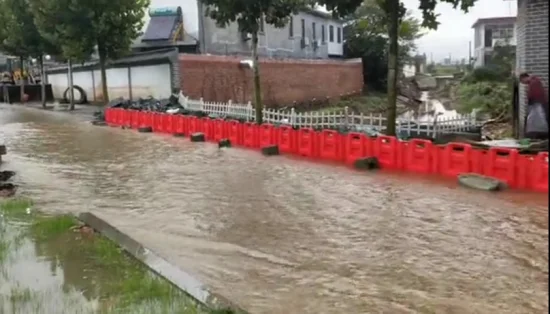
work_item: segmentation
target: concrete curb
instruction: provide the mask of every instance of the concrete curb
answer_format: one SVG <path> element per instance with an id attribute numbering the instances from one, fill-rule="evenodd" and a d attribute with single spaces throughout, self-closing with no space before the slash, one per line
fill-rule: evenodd
<path id="1" fill-rule="evenodd" d="M 135 258 L 143 263 L 153 271 L 180 289 L 200 303 L 211 309 L 217 310 L 226 309 L 230 309 L 237 313 L 247 313 L 228 300 L 209 291 L 205 285 L 191 275 L 174 266 L 164 259 L 132 238 L 92 213 L 88 212 L 84 212 L 79 214 L 76 218 L 117 244 Z"/>

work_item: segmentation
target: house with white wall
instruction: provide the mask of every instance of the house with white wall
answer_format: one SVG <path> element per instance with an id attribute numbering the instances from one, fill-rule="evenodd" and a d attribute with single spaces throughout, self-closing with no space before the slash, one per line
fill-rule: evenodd
<path id="1" fill-rule="evenodd" d="M 516 46 L 516 36 L 517 30 L 516 16 L 511 17 L 505 17 L 483 18 L 477 20 L 472 26 L 474 30 L 474 67 L 479 67 L 490 63 L 491 54 L 495 45 L 507 45 Z"/>
<path id="2" fill-rule="evenodd" d="M 135 41 L 133 49 L 141 51 L 171 47 L 177 47 L 180 52 L 191 52 L 207 54 L 236 55 L 250 55 L 251 51 L 250 35 L 239 32 L 237 24 L 233 23 L 224 28 L 217 27 L 215 21 L 205 15 L 205 6 L 198 0 L 151 0 L 149 11 L 146 15 L 142 36 Z M 343 21 L 334 19 L 329 13 L 316 9 L 302 11 L 292 16 L 286 26 L 282 28 L 277 28 L 267 24 L 262 24 L 259 35 L 258 52 L 260 56 L 276 58 L 320 59 L 337 58 L 343 57 Z"/>

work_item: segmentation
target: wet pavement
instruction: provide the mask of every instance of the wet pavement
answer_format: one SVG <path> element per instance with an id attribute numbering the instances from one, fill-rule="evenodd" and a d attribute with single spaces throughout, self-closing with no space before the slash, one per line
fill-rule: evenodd
<path id="1" fill-rule="evenodd" d="M 50 112 L 0 105 L 0 137 L 9 148 L 2 170 L 15 170 L 19 174 L 13 180 L 21 182 L 20 191 L 35 198 L 37 207 L 48 212 L 94 212 L 175 264 L 194 274 L 214 290 L 254 313 L 544 313 L 548 312 L 548 195 L 508 192 L 497 195 L 462 189 L 454 182 L 384 172 L 364 174 L 342 167 L 286 157 L 266 158 L 256 151 L 237 149 L 218 149 L 217 145 L 190 142 L 186 139 L 154 134 L 139 134 L 129 130 L 91 126 L 87 115 Z"/>

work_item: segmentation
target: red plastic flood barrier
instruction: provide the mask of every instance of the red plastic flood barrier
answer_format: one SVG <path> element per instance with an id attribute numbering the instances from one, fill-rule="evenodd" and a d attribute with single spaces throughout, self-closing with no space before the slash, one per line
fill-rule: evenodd
<path id="1" fill-rule="evenodd" d="M 112 114 L 112 110 L 111 108 L 107 108 L 106 110 L 105 108 L 104 114 L 105 122 L 109 124 L 110 122 L 111 124 Z"/>
<path id="2" fill-rule="evenodd" d="M 139 122 L 140 116 L 140 111 L 132 110 L 130 112 L 131 118 L 131 122 L 130 124 L 131 128 L 135 129 L 139 127 L 140 120 Z"/>
<path id="3" fill-rule="evenodd" d="M 217 119 L 213 121 L 213 140 L 215 141 L 219 141 L 227 137 L 227 131 L 226 122 L 221 119 Z"/>
<path id="4" fill-rule="evenodd" d="M 540 152 L 533 161 L 531 174 L 531 188 L 536 191 L 548 193 L 548 178 L 549 180 L 548 173 L 548 159 L 549 155 L 548 152 Z"/>
<path id="5" fill-rule="evenodd" d="M 153 127 L 154 123 L 154 113 L 152 112 L 143 112 L 142 115 L 142 125 L 141 123 L 140 127 Z"/>
<path id="6" fill-rule="evenodd" d="M 471 151 L 471 158 L 470 162 L 471 166 L 471 172 L 483 175 L 487 175 L 487 153 L 489 153 L 485 150 L 481 150 L 473 149 Z"/>
<path id="7" fill-rule="evenodd" d="M 471 172 L 471 154 L 472 150 L 471 145 L 462 143 L 448 143 L 445 147 L 441 156 L 440 162 L 442 163 L 440 170 L 442 175 L 446 176 L 455 177 L 462 173 L 466 173 Z"/>
<path id="8" fill-rule="evenodd" d="M 532 179 L 532 173 L 533 163 L 534 157 L 529 155 L 518 155 L 515 169 L 516 173 L 516 187 L 520 189 L 531 189 Z"/>
<path id="9" fill-rule="evenodd" d="M 367 139 L 365 135 L 361 133 L 356 133 L 352 132 L 347 134 L 344 141 L 345 149 L 345 162 L 349 164 L 353 164 L 356 160 L 360 158 L 367 157 L 368 151 L 368 147 L 366 143 Z"/>
<path id="10" fill-rule="evenodd" d="M 115 119 L 114 124 L 118 126 L 119 126 L 123 125 L 124 121 L 124 118 L 125 110 L 121 109 L 113 109 L 115 112 Z"/>
<path id="11" fill-rule="evenodd" d="M 277 141 L 279 148 L 280 152 L 285 153 L 297 153 L 296 146 L 296 131 L 292 127 L 286 126 L 279 126 L 277 133 Z"/>
<path id="12" fill-rule="evenodd" d="M 271 146 L 269 145 L 274 145 L 277 143 L 275 133 L 275 129 L 273 125 L 271 124 L 263 124 L 259 126 L 258 135 L 259 146 L 262 147 Z"/>
<path id="13" fill-rule="evenodd" d="M 188 120 L 188 124 L 189 132 L 190 134 L 198 132 L 203 132 L 202 121 L 202 120 L 194 116 L 190 116 Z"/>
<path id="14" fill-rule="evenodd" d="M 376 139 L 373 145 L 374 147 L 374 156 L 378 159 L 379 163 L 383 168 L 396 169 L 398 168 L 398 148 L 398 139 L 392 136 L 387 136 L 380 135 Z"/>
<path id="15" fill-rule="evenodd" d="M 255 124 L 250 122 L 245 122 L 242 126 L 243 145 L 246 147 L 253 148 L 258 148 L 259 146 L 259 134 L 258 129 L 259 131 L 258 125 Z"/>
<path id="16" fill-rule="evenodd" d="M 231 120 L 226 122 L 226 128 L 227 136 L 230 141 L 232 145 L 243 145 L 243 141 L 242 124 L 239 122 L 235 120 Z"/>
<path id="17" fill-rule="evenodd" d="M 186 129 L 187 121 L 187 117 L 182 115 L 176 115 L 175 114 L 173 124 L 174 122 L 174 133 L 183 134 L 187 133 L 187 127 Z"/>
<path id="18" fill-rule="evenodd" d="M 214 120 L 211 119 L 207 117 L 206 117 L 202 119 L 202 126 L 203 132 L 205 136 L 205 140 L 210 141 L 214 140 Z"/>
<path id="19" fill-rule="evenodd" d="M 152 113 L 152 118 L 153 122 L 152 126 L 153 132 L 161 132 L 162 128 L 162 114 L 158 113 L 154 112 L 156 113 Z"/>
<path id="20" fill-rule="evenodd" d="M 331 130 L 323 130 L 318 134 L 319 140 L 319 157 L 322 159 L 334 161 L 340 161 L 344 160 L 344 148 L 343 150 L 344 142 L 343 138 L 337 131 Z"/>
<path id="21" fill-rule="evenodd" d="M 316 157 L 317 155 L 315 149 L 317 145 L 317 135 L 315 131 L 311 128 L 303 128 L 298 131 L 297 140 L 297 153 L 302 156 L 307 157 Z"/>
<path id="22" fill-rule="evenodd" d="M 493 147 L 488 150 L 487 157 L 486 161 L 487 161 L 486 175 L 492 177 L 496 178 L 501 180 L 511 187 L 517 187 L 516 174 L 517 160 L 518 152 L 516 149 L 500 148 Z"/>
<path id="23" fill-rule="evenodd" d="M 405 169 L 409 171 L 423 173 L 428 173 L 432 172 L 432 166 L 433 146 L 432 142 L 428 140 L 418 139 L 413 139 L 408 142 L 406 146 L 404 146 L 404 157 L 403 161 Z"/>

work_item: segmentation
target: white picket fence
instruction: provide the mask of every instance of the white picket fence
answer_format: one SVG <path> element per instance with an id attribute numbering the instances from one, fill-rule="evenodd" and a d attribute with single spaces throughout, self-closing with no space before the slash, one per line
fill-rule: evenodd
<path id="1" fill-rule="evenodd" d="M 289 110 L 269 109 L 263 109 L 263 121 L 268 123 L 292 125 L 298 127 L 327 128 L 348 128 L 362 132 L 384 132 L 386 125 L 386 116 L 379 114 L 356 114 L 350 111 L 346 106 L 343 110 L 330 112 L 296 112 L 294 108 Z M 467 132 L 470 128 L 481 125 L 476 119 L 475 114 L 466 114 L 453 117 L 435 117 L 433 122 L 427 123 L 420 123 L 413 118 L 397 120 L 397 133 L 409 135 L 424 134 L 430 136 L 446 133 L 460 133 Z M 180 103 L 187 109 L 193 111 L 201 111 L 221 117 L 230 117 L 243 119 L 249 121 L 253 120 L 255 116 L 255 110 L 250 102 L 246 104 L 232 103 L 231 99 L 228 103 L 215 102 L 206 102 L 202 100 L 194 100 L 184 96 L 180 96 Z"/>

